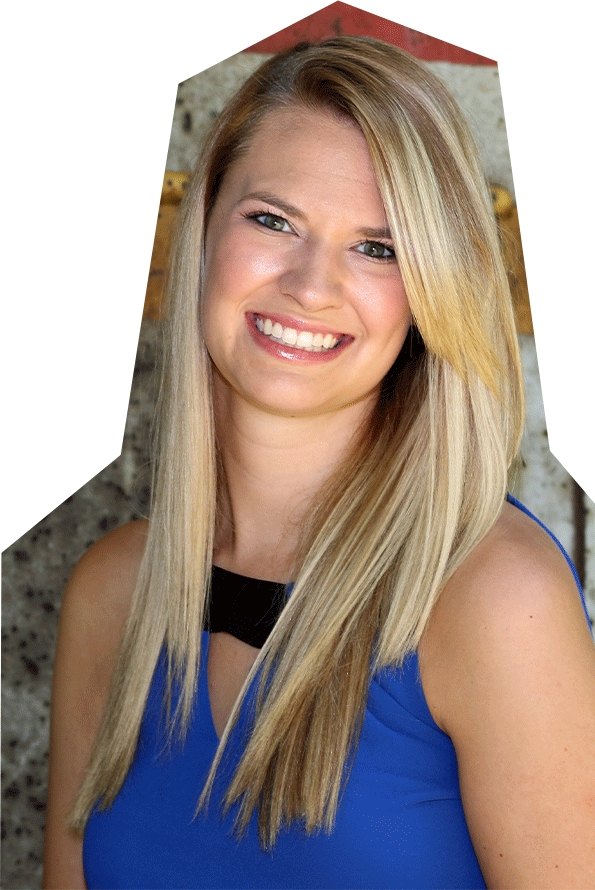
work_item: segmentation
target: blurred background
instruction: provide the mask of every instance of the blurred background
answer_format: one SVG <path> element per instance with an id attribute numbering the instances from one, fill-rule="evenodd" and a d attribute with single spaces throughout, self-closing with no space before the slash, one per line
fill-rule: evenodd
<path id="1" fill-rule="evenodd" d="M 189 170 L 193 168 L 204 134 L 236 87 L 267 55 L 304 39 L 316 40 L 335 34 L 367 34 L 397 44 L 420 58 L 441 77 L 463 108 L 478 142 L 488 180 L 493 186 L 494 207 L 502 230 L 503 246 L 515 301 L 528 398 L 527 426 L 519 465 L 510 489 L 555 533 L 574 560 L 583 581 L 592 620 L 595 616 L 595 506 L 549 452 L 532 326 L 523 267 L 518 212 L 507 144 L 504 111 L 496 62 L 344 4 L 336 3 L 180 84 L 174 109 L 172 132 L 155 241 L 121 456 L 8 548 L 3 555 L 2 660 L 2 888 L 40 888 L 46 782 L 52 666 L 62 591 L 74 564 L 90 544 L 113 527 L 148 514 L 150 495 L 149 436 L 155 396 L 155 367 L 160 337 L 160 299 L 170 235 Z"/>

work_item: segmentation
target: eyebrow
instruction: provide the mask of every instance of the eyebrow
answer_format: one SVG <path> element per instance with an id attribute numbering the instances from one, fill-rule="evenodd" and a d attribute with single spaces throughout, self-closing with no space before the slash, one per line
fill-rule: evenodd
<path id="1" fill-rule="evenodd" d="M 361 228 L 357 230 L 357 234 L 362 237 L 372 240 L 382 239 L 387 240 L 392 240 L 392 235 L 388 227 L 382 227 L 380 228 Z"/>
<path id="2" fill-rule="evenodd" d="M 241 198 L 242 201 L 249 200 L 257 200 L 265 203 L 274 205 L 285 213 L 305 222 L 307 218 L 305 213 L 295 206 L 270 193 L 264 192 L 252 192 L 245 195 Z"/>
<path id="3" fill-rule="evenodd" d="M 281 211 L 302 221 L 307 221 L 307 216 L 302 210 L 271 193 L 265 192 L 252 192 L 242 196 L 241 201 L 252 200 L 257 200 L 267 204 L 273 205 Z M 388 226 L 377 228 L 360 228 L 355 232 L 360 237 L 372 240 L 382 239 L 387 240 L 392 240 L 392 235 Z"/>

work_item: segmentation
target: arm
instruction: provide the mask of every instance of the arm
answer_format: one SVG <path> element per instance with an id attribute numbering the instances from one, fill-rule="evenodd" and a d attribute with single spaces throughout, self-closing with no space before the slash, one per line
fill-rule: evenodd
<path id="1" fill-rule="evenodd" d="M 462 799 L 470 833 L 488 887 L 595 888 L 595 651 L 573 578 L 559 550 L 533 522 L 521 516 L 508 517 L 487 537 L 447 585 L 440 600 L 421 656 L 422 677 L 429 705 L 438 724 L 450 735 L 457 753 Z"/>
<path id="2" fill-rule="evenodd" d="M 55 659 L 52 699 L 47 817 L 44 850 L 44 888 L 85 889 L 82 858 L 82 839 L 68 830 L 66 820 L 85 769 L 100 722 L 117 658 L 120 638 L 134 588 L 146 538 L 147 522 L 135 522 L 115 530 L 91 547 L 77 565 L 64 593 Z"/>

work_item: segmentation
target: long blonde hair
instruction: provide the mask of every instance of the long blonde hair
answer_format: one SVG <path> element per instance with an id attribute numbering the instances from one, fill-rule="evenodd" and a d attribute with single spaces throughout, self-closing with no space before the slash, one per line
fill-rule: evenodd
<path id="1" fill-rule="evenodd" d="M 336 37 L 315 46 L 304 44 L 269 59 L 251 76 L 221 114 L 208 141 L 185 200 L 170 276 L 169 328 L 159 411 L 159 458 L 148 542 L 103 724 L 70 821 L 80 831 L 98 797 L 102 807 L 112 803 L 132 762 L 148 690 L 159 654 L 166 646 L 168 669 L 168 715 L 171 734 L 185 735 L 196 687 L 204 609 L 208 599 L 217 500 L 218 460 L 213 425 L 210 364 L 198 324 L 204 230 L 223 178 L 271 109 L 287 105 L 326 110 L 355 122 L 367 140 L 414 322 L 399 359 L 385 380 L 376 410 L 350 455 L 328 481 L 304 533 L 292 595 L 243 688 L 260 672 L 252 731 L 223 805 L 238 803 L 238 828 L 244 829 L 256 808 L 262 845 L 271 847 L 282 824 L 297 820 L 309 831 L 333 826 L 345 769 L 356 747 L 372 671 L 399 663 L 417 647 L 442 586 L 499 517 L 506 494 L 508 469 L 518 449 L 523 419 L 522 376 L 510 296 L 489 195 L 473 141 L 456 105 L 439 80 L 404 51 L 365 37 Z M 242 694 L 228 723 L 200 802 L 205 803 L 243 698 Z M 180 687 L 176 708 L 171 709 L 171 688 Z"/>

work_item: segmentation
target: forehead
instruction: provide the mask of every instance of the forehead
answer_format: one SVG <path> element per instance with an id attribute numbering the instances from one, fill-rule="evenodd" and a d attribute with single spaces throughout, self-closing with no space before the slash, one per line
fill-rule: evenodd
<path id="1" fill-rule="evenodd" d="M 259 124 L 241 155 L 229 169 L 224 179 L 223 190 L 242 191 L 265 187 L 281 181 L 290 186 L 299 182 L 304 187 L 309 184 L 314 188 L 321 185 L 349 188 L 357 187 L 366 191 L 374 198 L 379 197 L 375 174 L 365 138 L 355 123 L 348 118 L 340 117 L 331 111 L 292 107 L 270 111 Z"/>

